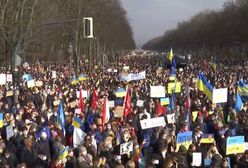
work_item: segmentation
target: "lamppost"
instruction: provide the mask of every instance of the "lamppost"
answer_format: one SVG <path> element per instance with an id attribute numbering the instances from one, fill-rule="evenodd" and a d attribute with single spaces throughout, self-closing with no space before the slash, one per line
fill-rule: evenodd
<path id="1" fill-rule="evenodd" d="M 73 47 L 71 43 L 71 41 L 68 48 L 69 57 L 69 61 L 70 61 L 69 65 L 70 71 L 69 69 L 70 73 L 70 78 L 72 75 L 72 57 L 73 51 Z"/>

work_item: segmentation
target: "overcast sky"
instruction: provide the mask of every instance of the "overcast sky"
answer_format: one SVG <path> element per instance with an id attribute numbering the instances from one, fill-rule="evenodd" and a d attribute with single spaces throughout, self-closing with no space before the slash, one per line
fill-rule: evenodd
<path id="1" fill-rule="evenodd" d="M 188 19 L 199 12 L 208 9 L 216 9 L 218 10 L 222 8 L 223 4 L 226 0 L 121 0 L 122 4 L 124 8 L 127 12 L 127 16 L 131 25 L 133 31 L 136 44 L 139 47 L 146 42 L 151 39 L 158 36 L 163 35 L 165 31 L 176 27 L 177 23 Z"/>

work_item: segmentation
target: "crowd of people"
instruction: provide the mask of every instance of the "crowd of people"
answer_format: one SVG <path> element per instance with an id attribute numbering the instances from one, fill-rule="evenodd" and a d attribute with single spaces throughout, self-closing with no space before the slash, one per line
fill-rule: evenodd
<path id="1" fill-rule="evenodd" d="M 100 65 L 90 68 L 86 61 L 80 61 L 80 74 L 85 74 L 82 80 L 76 80 L 75 73 L 68 64 L 63 65 L 57 64 L 39 64 L 19 66 L 15 73 L 18 77 L 14 82 L 10 80 L 0 87 L 2 123 L 0 142 L 0 167 L 7 168 L 50 168 L 146 168 L 184 168 L 195 167 L 193 163 L 193 153 L 200 152 L 202 156 L 202 162 L 200 167 L 223 168 L 229 168 L 233 167 L 248 168 L 248 149 L 241 153 L 226 155 L 226 141 L 228 137 L 241 135 L 245 137 L 245 141 L 248 142 L 248 120 L 247 107 L 245 102 L 241 111 L 237 112 L 234 107 L 238 79 L 248 80 L 246 62 L 222 58 L 214 68 L 210 60 L 196 58 L 188 62 L 186 66 L 176 69 L 176 80 L 181 82 L 181 93 L 175 93 L 174 105 L 161 106 L 160 98 L 150 98 L 150 86 L 168 86 L 170 70 L 167 66 L 160 67 L 157 63 L 157 59 L 147 56 L 137 56 L 133 57 L 123 57 L 117 65 L 109 65 L 104 67 Z M 228 88 L 228 101 L 217 105 L 212 103 L 205 94 L 196 87 L 196 81 L 199 71 L 204 72 L 207 78 L 215 88 Z M 164 126 L 142 129 L 140 120 L 164 117 L 166 124 Z M 177 148 L 177 134 L 193 131 L 192 142 L 189 146 L 183 145 Z M 146 79 L 131 81 L 120 81 L 120 75 L 131 73 L 138 73 L 146 70 Z M 80 118 L 80 128 L 83 139 L 80 144 L 75 145 L 74 133 L 75 129 L 74 121 L 75 117 Z M 114 101 L 114 107 L 110 107 L 110 118 L 106 123 L 102 121 L 105 97 L 110 101 Z M 126 113 L 126 96 L 117 96 L 115 91 L 123 87 L 130 95 L 130 108 Z M 215 137 L 213 143 L 201 143 L 201 137 L 205 134 L 211 134 Z M 132 141 L 132 149 L 124 153 L 120 152 L 120 145 Z M 30 76 L 32 80 L 39 81 L 39 86 L 28 86 L 28 79 L 22 77 L 26 74 Z M 60 104 L 62 104 L 65 117 L 65 128 L 61 123 L 60 113 L 58 113 Z M 169 124 L 166 117 L 170 114 L 175 114 L 175 122 Z M 83 102 L 77 92 L 82 90 L 87 91 L 88 96 L 84 97 Z M 190 103 L 186 103 L 186 88 L 189 89 Z M 7 69 L 2 69 L 0 73 L 7 74 L 12 73 Z M 143 105 L 136 104 L 140 100 L 144 100 Z M 196 118 L 191 114 L 196 111 Z M 203 162 L 208 159 L 209 165 Z M 165 97 L 172 96 L 166 93 Z M 124 66 L 129 68 L 122 70 Z"/>

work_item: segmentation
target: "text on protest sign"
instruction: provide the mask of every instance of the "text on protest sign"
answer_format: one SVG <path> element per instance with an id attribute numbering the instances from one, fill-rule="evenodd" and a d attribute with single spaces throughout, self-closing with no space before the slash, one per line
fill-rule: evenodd
<path id="1" fill-rule="evenodd" d="M 165 87 L 163 86 L 150 86 L 150 97 L 155 98 L 161 98 L 165 97 Z"/>
<path id="2" fill-rule="evenodd" d="M 144 101 L 142 100 L 137 100 L 137 106 L 139 107 L 143 107 L 144 105 Z"/>
<path id="3" fill-rule="evenodd" d="M 177 152 L 179 148 L 182 144 L 183 145 L 188 149 L 190 144 L 192 144 L 192 131 L 188 131 L 190 132 L 179 133 L 177 134 L 176 145 L 176 150 Z"/>
<path id="4" fill-rule="evenodd" d="M 0 85 L 5 85 L 6 83 L 6 74 L 0 74 Z"/>
<path id="5" fill-rule="evenodd" d="M 120 145 L 120 155 L 124 154 L 128 154 L 129 152 L 133 151 L 133 141 L 129 141 L 131 142 L 124 143 Z"/>
<path id="6" fill-rule="evenodd" d="M 164 127 L 166 125 L 164 117 L 156 117 L 158 118 L 154 118 L 148 119 L 140 120 L 141 128 L 144 129 L 152 128 L 156 127 L 160 127 L 160 126 Z"/>
<path id="7" fill-rule="evenodd" d="M 168 93 L 171 94 L 172 92 L 176 93 L 180 93 L 181 91 L 181 82 L 175 82 L 173 83 L 168 83 Z"/>
<path id="8" fill-rule="evenodd" d="M 244 136 L 236 136 L 232 137 L 228 137 L 227 139 L 226 146 L 226 155 L 234 154 L 243 153 L 245 151 L 245 147 Z"/>
<path id="9" fill-rule="evenodd" d="M 193 152 L 192 166 L 200 167 L 202 164 L 202 153 L 198 152 Z"/>
<path id="10" fill-rule="evenodd" d="M 171 114 L 167 114 L 167 120 L 168 124 L 171 124 L 176 122 L 175 117 L 175 113 Z"/>
<path id="11" fill-rule="evenodd" d="M 146 78 L 146 72 L 144 71 L 141 72 L 136 74 L 132 73 L 126 75 L 126 74 L 120 76 L 120 80 L 123 81 L 129 81 L 142 80 Z"/>
<path id="12" fill-rule="evenodd" d="M 11 125 L 10 125 L 6 127 L 6 137 L 8 141 L 12 136 L 14 136 L 13 126 Z"/>
<path id="13" fill-rule="evenodd" d="M 227 102 L 227 92 L 228 92 L 227 88 L 222 88 L 220 89 L 214 89 L 213 92 L 213 103 L 223 103 Z"/>

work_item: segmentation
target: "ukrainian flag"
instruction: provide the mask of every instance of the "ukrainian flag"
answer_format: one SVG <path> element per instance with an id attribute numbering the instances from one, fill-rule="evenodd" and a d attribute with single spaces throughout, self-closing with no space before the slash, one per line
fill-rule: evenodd
<path id="1" fill-rule="evenodd" d="M 64 147 L 62 151 L 60 152 L 59 157 L 60 160 L 64 160 L 67 156 L 68 155 L 69 147 L 67 146 L 68 147 Z"/>
<path id="2" fill-rule="evenodd" d="M 0 113 L 0 128 L 4 127 L 3 126 L 3 113 Z"/>
<path id="3" fill-rule="evenodd" d="M 80 80 L 78 81 L 82 81 L 87 80 L 88 76 L 87 78 L 87 75 L 83 74 L 81 74 L 78 79 Z"/>
<path id="4" fill-rule="evenodd" d="M 210 100 L 212 101 L 213 95 L 213 86 L 208 82 L 206 77 L 203 73 L 199 73 L 197 84 L 197 88 L 205 93 Z"/>
<path id="5" fill-rule="evenodd" d="M 215 139 L 214 141 L 214 135 L 212 134 L 203 134 L 201 137 L 200 143 L 205 144 L 209 144 L 214 143 Z"/>
<path id="6" fill-rule="evenodd" d="M 236 112 L 238 112 L 242 109 L 243 105 L 243 103 L 239 94 L 237 92 L 236 95 L 235 108 Z"/>
<path id="7" fill-rule="evenodd" d="M 75 79 L 72 79 L 71 82 L 72 85 L 75 85 L 79 83 L 79 81 L 76 77 Z"/>
<path id="8" fill-rule="evenodd" d="M 77 117 L 74 117 L 72 124 L 75 128 L 80 128 L 81 124 L 81 119 L 80 118 L 76 116 Z"/>
<path id="9" fill-rule="evenodd" d="M 238 85 L 238 87 L 237 91 L 239 95 L 240 95 L 242 100 L 244 101 L 248 101 L 248 85 L 247 85 L 242 81 L 244 80 L 239 80 Z"/>
<path id="10" fill-rule="evenodd" d="M 118 88 L 116 91 L 116 97 L 125 97 L 126 95 L 126 90 L 123 88 Z"/>
<path id="11" fill-rule="evenodd" d="M 161 98 L 160 100 L 161 106 L 168 105 L 170 104 L 170 99 L 168 98 Z"/>

